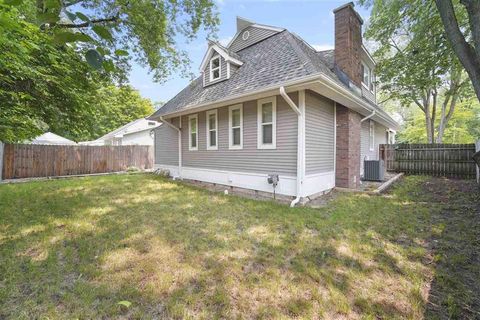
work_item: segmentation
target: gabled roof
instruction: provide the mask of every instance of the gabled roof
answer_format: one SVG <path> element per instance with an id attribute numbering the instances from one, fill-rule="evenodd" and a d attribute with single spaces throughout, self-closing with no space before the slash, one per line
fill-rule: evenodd
<path id="1" fill-rule="evenodd" d="M 214 52 L 216 52 L 222 56 L 227 62 L 230 62 L 240 67 L 243 63 L 240 59 L 239 55 L 232 51 L 224 47 L 220 44 L 219 43 L 212 40 L 209 40 L 209 46 L 200 66 L 200 71 L 204 70 L 206 66 Z"/>
<path id="2" fill-rule="evenodd" d="M 227 46 L 229 49 L 231 45 L 242 32 L 245 29 L 251 26 L 252 27 L 269 30 L 277 32 L 281 32 L 285 30 L 284 28 L 280 28 L 272 26 L 261 24 L 259 24 L 253 21 L 237 16 L 237 28 L 236 33 L 232 39 L 230 41 Z"/>
<path id="3" fill-rule="evenodd" d="M 242 50 L 236 53 L 244 64 L 233 73 L 228 81 L 223 81 L 204 88 L 201 76 L 196 79 L 152 115 L 150 119 L 156 119 L 161 116 L 183 112 L 202 106 L 247 95 L 298 80 L 309 79 L 315 76 L 325 76 L 351 95 L 361 100 L 363 104 L 367 104 L 390 123 L 396 123 L 380 107 L 363 97 L 359 91 L 349 85 L 344 75 L 335 68 L 333 60 L 335 55 L 333 50 L 318 52 L 302 39 L 288 30 L 284 30 Z"/>
<path id="4" fill-rule="evenodd" d="M 144 118 L 140 118 L 132 121 L 112 131 L 97 139 L 95 140 L 106 140 L 114 138 L 119 138 L 124 136 L 122 135 L 138 132 L 149 129 L 153 129 L 159 126 L 161 124 L 159 123 L 154 124 L 156 125 L 150 126 L 148 124 L 149 121 Z"/>
<path id="5" fill-rule="evenodd" d="M 58 135 L 51 132 L 47 132 L 43 134 L 39 136 L 38 136 L 29 143 L 34 144 L 44 144 L 63 145 L 74 145 L 77 143 L 71 140 L 70 140 Z"/>

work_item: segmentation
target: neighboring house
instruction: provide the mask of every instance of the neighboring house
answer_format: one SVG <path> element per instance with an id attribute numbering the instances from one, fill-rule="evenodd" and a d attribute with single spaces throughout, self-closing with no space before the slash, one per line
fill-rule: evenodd
<path id="1" fill-rule="evenodd" d="M 79 142 L 83 145 L 115 145 L 113 146 L 122 145 L 153 145 L 154 140 L 152 130 L 160 126 L 159 122 L 142 118 L 133 121 L 115 130 L 110 132 L 98 139 L 91 141 Z"/>
<path id="2" fill-rule="evenodd" d="M 31 141 L 29 143 L 33 144 L 52 145 L 76 145 L 76 142 L 73 141 L 60 136 L 51 132 L 47 132 L 35 138 Z"/>
<path id="3" fill-rule="evenodd" d="M 272 192 L 273 188 L 267 181 L 268 174 L 280 174 L 276 193 L 297 197 L 292 204 L 301 199 L 336 187 L 358 188 L 363 169 L 363 158 L 378 159 L 378 145 L 393 139 L 398 124 L 376 104 L 375 62 L 362 43 L 362 19 L 354 9 L 353 2 L 335 9 L 335 49 L 318 52 L 298 36 L 285 29 L 263 25 L 237 17 L 237 33 L 226 47 L 211 40 L 201 66 L 201 75 L 150 117 L 166 124 L 155 130 L 155 167 L 169 169 L 174 176 L 263 191 Z"/>

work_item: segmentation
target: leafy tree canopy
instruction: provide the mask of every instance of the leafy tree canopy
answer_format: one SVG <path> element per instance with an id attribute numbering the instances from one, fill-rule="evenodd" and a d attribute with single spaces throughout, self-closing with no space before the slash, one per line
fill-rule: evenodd
<path id="1" fill-rule="evenodd" d="M 137 91 L 128 86 L 115 87 L 107 73 L 93 70 L 76 51 L 73 47 L 66 45 L 59 46 L 49 41 L 49 36 L 42 32 L 34 25 L 19 18 L 19 11 L 3 11 L 1 17 L 17 22 L 15 28 L 0 26 L 0 141 L 17 142 L 30 139 L 47 131 L 51 131 L 76 141 L 98 138 L 101 135 L 135 119 L 149 115 L 154 111 L 150 100 L 142 98 Z"/>
<path id="2" fill-rule="evenodd" d="M 97 69 L 102 68 L 108 72 L 128 70 L 128 65 L 132 60 L 150 68 L 156 80 L 161 81 L 166 79 L 172 71 L 180 68 L 186 73 L 189 60 L 185 51 L 178 49 L 177 42 L 179 37 L 188 40 L 193 39 L 202 27 L 210 33 L 214 32 L 219 21 L 213 0 L 134 0 L 1 0 L 3 10 L 19 10 L 26 21 L 33 23 L 58 44 L 75 43 L 90 65 Z M 8 26 L 15 27 L 15 21 L 7 21 L 4 17 L 2 22 Z"/>
<path id="3" fill-rule="evenodd" d="M 377 61 L 377 73 L 381 89 L 388 99 L 394 99 L 407 106 L 416 105 L 424 114 L 424 126 L 428 142 L 442 142 L 444 131 L 455 110 L 457 100 L 473 95 L 473 91 L 466 75 L 445 36 L 441 19 L 435 8 L 435 3 L 422 0 L 366 0 L 359 3 L 372 7 L 372 12 L 366 34 L 367 38 L 374 41 L 377 48 L 374 54 Z M 468 26 L 468 20 L 464 14 L 461 21 Z"/>
<path id="4" fill-rule="evenodd" d="M 476 98 L 470 98 L 459 103 L 456 111 L 453 115 L 448 126 L 445 131 L 443 142 L 446 143 L 474 143 L 480 136 L 480 104 Z M 422 112 L 415 108 L 411 115 L 408 116 L 404 124 L 402 129 L 397 136 L 397 142 L 408 143 L 423 143 L 427 140 L 426 132 L 424 128 L 424 118 Z"/>

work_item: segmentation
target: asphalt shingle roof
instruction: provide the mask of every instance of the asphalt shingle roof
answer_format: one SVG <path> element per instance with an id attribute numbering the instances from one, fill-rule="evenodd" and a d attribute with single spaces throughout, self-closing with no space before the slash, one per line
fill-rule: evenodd
<path id="1" fill-rule="evenodd" d="M 236 56 L 243 62 L 242 66 L 232 73 L 230 79 L 205 87 L 201 76 L 197 78 L 153 114 L 151 118 L 189 109 L 201 105 L 243 94 L 256 91 L 292 80 L 301 78 L 322 72 L 341 85 L 356 94 L 349 86 L 342 82 L 335 72 L 333 60 L 334 56 L 334 50 L 330 50 L 318 52 L 299 37 L 288 30 L 284 30 L 264 40 L 237 52 Z M 364 100 L 378 110 L 382 110 L 375 104 L 365 99 Z"/>

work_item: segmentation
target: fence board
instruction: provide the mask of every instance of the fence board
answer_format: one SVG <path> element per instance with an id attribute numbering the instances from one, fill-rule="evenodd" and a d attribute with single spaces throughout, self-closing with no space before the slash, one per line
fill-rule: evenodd
<path id="1" fill-rule="evenodd" d="M 153 168 L 153 146 L 79 146 L 16 144 L 11 144 L 5 143 L 3 150 L 3 166 L 2 175 L 3 179 L 10 179 L 36 177 L 42 177 L 87 174 L 102 173 L 124 171 L 129 167 L 134 166 L 140 169 L 149 169 Z"/>
<path id="2" fill-rule="evenodd" d="M 472 157 L 475 152 L 475 144 L 382 144 L 379 149 L 380 159 L 384 160 L 386 169 L 389 171 L 404 172 L 408 174 L 415 174 L 452 177 L 457 178 L 475 178 L 476 174 L 476 168 Z"/>

